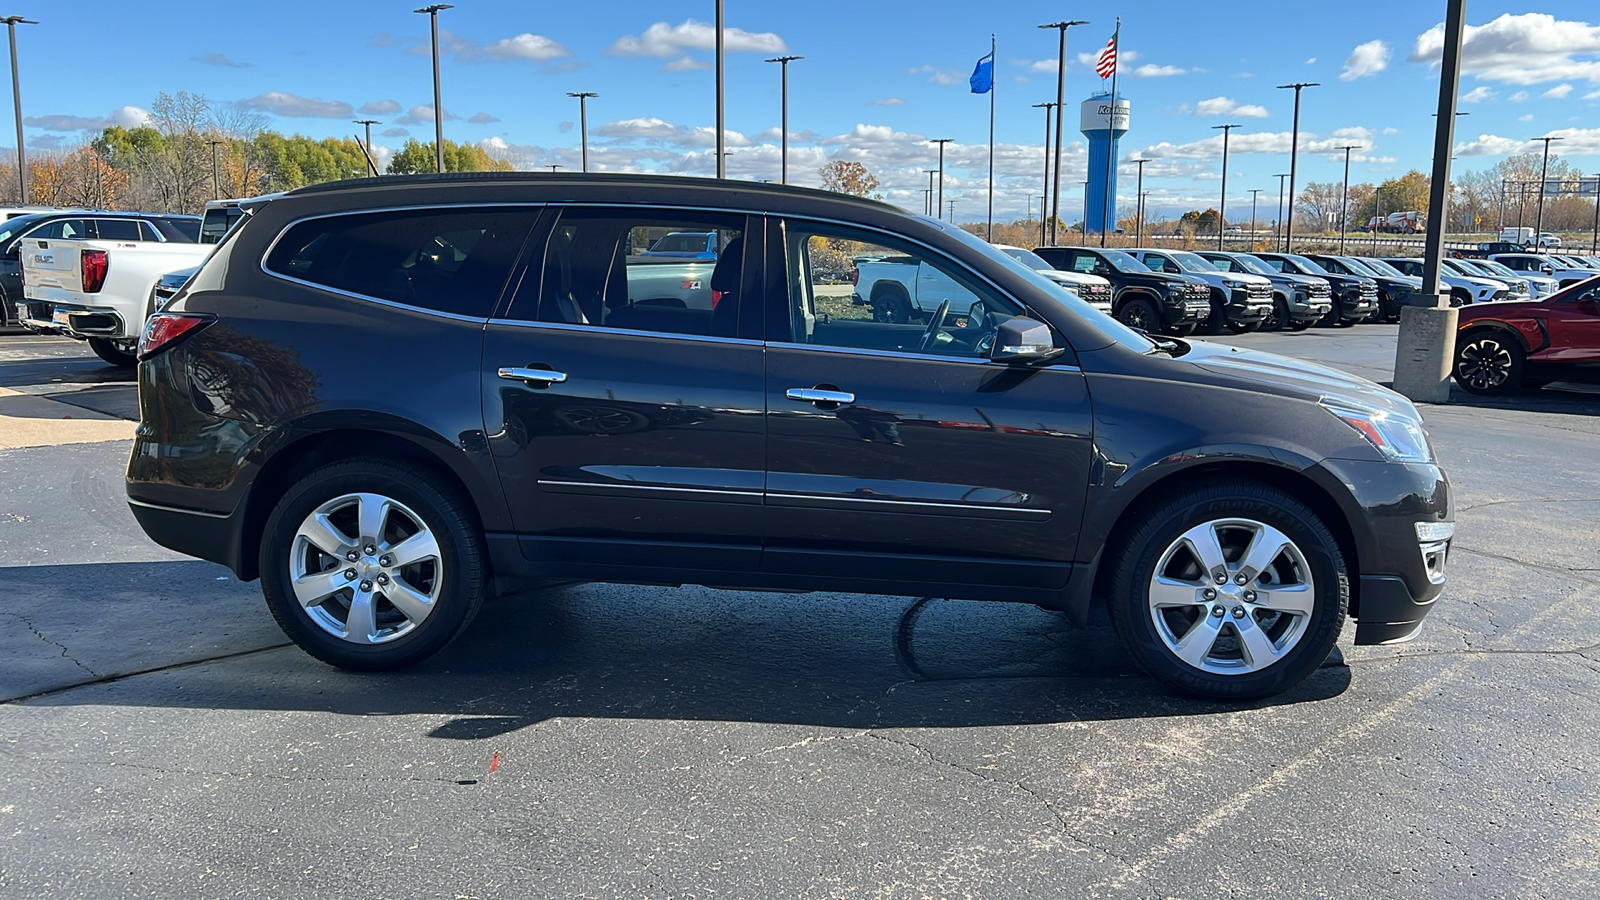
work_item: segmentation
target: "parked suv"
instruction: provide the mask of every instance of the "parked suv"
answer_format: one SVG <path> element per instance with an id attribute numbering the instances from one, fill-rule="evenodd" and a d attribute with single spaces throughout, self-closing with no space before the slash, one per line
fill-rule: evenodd
<path id="1" fill-rule="evenodd" d="M 671 177 L 509 174 L 378 177 L 309 187 L 260 202 L 146 329 L 139 368 L 141 418 L 125 481 L 134 516 L 157 542 L 258 579 L 283 631 L 315 657 L 349 669 L 387 669 L 423 661 L 460 633 L 498 579 L 545 578 L 770 590 L 818 590 L 1029 602 L 1060 610 L 1080 626 L 1099 602 L 1137 661 L 1182 692 L 1229 698 L 1269 696 L 1302 680 L 1326 659 L 1349 612 L 1358 644 L 1409 638 L 1441 590 L 1452 525 L 1450 491 L 1413 406 L 1401 396 L 1349 374 L 1235 347 L 1147 338 L 1103 316 L 1031 269 L 956 227 L 869 200 L 807 189 Z M 983 312 L 958 319 L 937 308 L 927 323 L 882 323 L 825 286 L 836 259 L 914 257 L 982 300 Z M 631 282 L 632 232 L 661 227 L 720 235 L 711 310 L 641 304 Z"/>
<path id="2" fill-rule="evenodd" d="M 1119 321 L 1139 330 L 1182 336 L 1192 334 L 1211 313 L 1210 285 L 1202 279 L 1183 274 L 1163 274 L 1154 272 L 1123 250 L 1074 247 L 1039 247 L 1033 252 L 1057 269 L 1101 276 L 1110 281 L 1114 289 L 1113 314 Z"/>
<path id="3" fill-rule="evenodd" d="M 1399 321 L 1401 308 L 1409 304 L 1411 296 L 1422 288 L 1421 279 L 1408 276 L 1396 269 L 1385 271 L 1373 265 L 1370 260 L 1349 256 L 1306 254 L 1304 255 L 1331 273 L 1353 277 L 1364 277 L 1372 279 L 1377 287 L 1378 308 L 1367 320 L 1373 322 L 1395 323 Z"/>
<path id="4" fill-rule="evenodd" d="M 1269 265 L 1283 272 L 1302 275 L 1321 277 L 1330 284 L 1334 302 L 1328 316 L 1319 324 L 1341 327 L 1348 327 L 1374 316 L 1378 311 L 1377 283 L 1369 276 L 1353 276 L 1333 273 L 1307 257 L 1295 254 L 1265 253 L 1254 254 Z"/>
<path id="5" fill-rule="evenodd" d="M 1264 277 L 1247 273 L 1225 272 L 1203 257 L 1187 251 L 1177 250 L 1136 249 L 1129 252 L 1149 268 L 1160 273 L 1192 275 L 1210 284 L 1210 314 L 1201 327 L 1208 333 L 1219 334 L 1225 328 L 1238 334 L 1258 330 L 1272 313 L 1272 283 Z"/>
<path id="6" fill-rule="evenodd" d="M 1263 330 L 1273 331 L 1286 330 L 1297 331 L 1304 330 L 1327 315 L 1331 308 L 1331 290 L 1326 280 L 1315 276 L 1304 276 L 1278 271 L 1247 252 L 1197 251 L 1199 255 L 1224 272 L 1247 273 L 1267 278 L 1273 290 L 1273 311 L 1262 325 Z"/>

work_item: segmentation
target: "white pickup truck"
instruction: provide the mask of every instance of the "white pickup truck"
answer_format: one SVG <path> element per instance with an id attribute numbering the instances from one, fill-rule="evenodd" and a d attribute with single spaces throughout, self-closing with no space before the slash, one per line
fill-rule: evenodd
<path id="1" fill-rule="evenodd" d="M 36 330 L 49 331 L 87 341 L 98 357 L 115 365 L 131 367 L 136 364 L 135 348 L 147 317 L 152 311 L 152 293 L 163 274 L 200 265 L 215 247 L 205 244 L 24 238 L 21 248 L 23 291 L 34 317 L 24 323 Z M 49 320 L 38 317 L 40 310 L 49 309 Z"/>

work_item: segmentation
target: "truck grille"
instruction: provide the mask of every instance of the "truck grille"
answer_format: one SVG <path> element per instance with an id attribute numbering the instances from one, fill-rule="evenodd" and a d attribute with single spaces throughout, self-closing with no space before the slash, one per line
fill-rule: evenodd
<path id="1" fill-rule="evenodd" d="M 1251 301 L 1270 302 L 1272 298 L 1272 289 L 1270 285 L 1253 285 L 1246 290 Z"/>
<path id="2" fill-rule="evenodd" d="M 1308 296 L 1314 300 L 1331 300 L 1331 289 L 1327 282 L 1321 281 L 1308 286 Z"/>
<path id="3" fill-rule="evenodd" d="M 1209 302 L 1210 295 L 1210 291 L 1209 287 L 1201 285 L 1186 285 L 1184 292 L 1185 299 L 1191 301 L 1198 299 Z"/>
<path id="4" fill-rule="evenodd" d="M 1362 300 L 1370 300 L 1376 303 L 1377 297 L 1377 289 L 1375 284 L 1371 283 L 1365 283 L 1360 286 L 1359 292 Z"/>
<path id="5" fill-rule="evenodd" d="M 1076 287 L 1075 291 L 1082 300 L 1094 304 L 1107 304 L 1111 302 L 1112 294 L 1110 287 L 1105 285 L 1091 284 Z"/>

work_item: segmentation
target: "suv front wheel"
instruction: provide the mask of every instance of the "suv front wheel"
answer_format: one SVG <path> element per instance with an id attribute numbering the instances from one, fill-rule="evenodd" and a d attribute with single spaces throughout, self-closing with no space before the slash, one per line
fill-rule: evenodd
<path id="1" fill-rule="evenodd" d="M 259 561 L 263 591 L 272 614 L 285 633 L 306 652 L 331 665 L 354 670 L 388 670 L 412 665 L 436 653 L 465 628 L 484 600 L 486 581 L 485 549 L 476 524 L 454 487 L 427 469 L 400 460 L 358 458 L 318 468 L 295 483 L 274 509 L 265 526 Z"/>
<path id="2" fill-rule="evenodd" d="M 1154 677 L 1182 692 L 1216 699 L 1243 700 L 1276 695 L 1305 679 L 1327 659 L 1343 626 L 1348 602 L 1348 572 L 1334 537 L 1324 523 L 1304 504 L 1275 488 L 1248 481 L 1227 481 L 1187 489 L 1147 511 L 1134 527 L 1115 562 L 1110 611 L 1112 622 L 1131 655 Z"/>

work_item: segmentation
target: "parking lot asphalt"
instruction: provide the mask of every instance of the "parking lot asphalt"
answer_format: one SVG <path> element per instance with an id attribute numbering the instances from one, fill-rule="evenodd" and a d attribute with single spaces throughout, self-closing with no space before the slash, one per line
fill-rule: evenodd
<path id="1" fill-rule="evenodd" d="M 1600 750 L 1600 393 L 1566 388 L 1486 404 L 1463 397 L 1423 412 L 1455 487 L 1459 528 L 1445 594 L 1413 643 L 1354 648 L 1348 630 L 1325 667 L 1289 695 L 1237 706 L 1173 698 L 1137 670 L 1104 625 L 1075 631 L 1060 616 L 1026 605 L 825 594 L 792 595 L 588 584 L 496 599 L 457 643 L 413 671 L 386 675 L 344 674 L 286 646 L 253 585 L 150 544 L 128 514 L 120 485 L 137 401 L 131 379 L 69 341 L 0 336 L 0 833 L 0 896 L 554 896 L 1597 897 L 1600 887 Z M 1387 381 L 1396 335 L 1392 325 L 1218 339 L 1315 360 Z"/>

